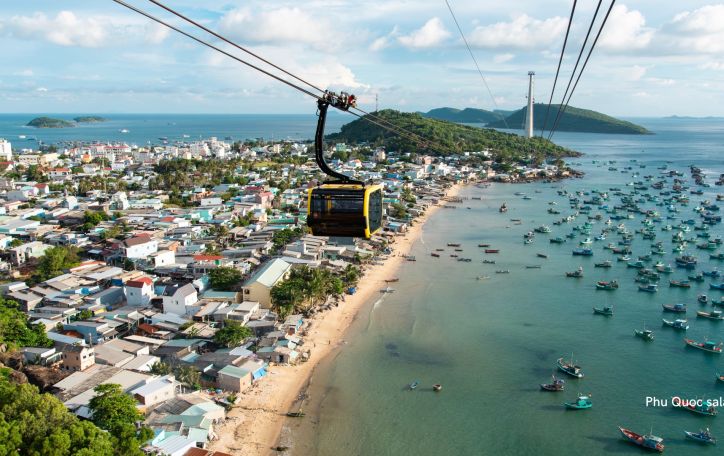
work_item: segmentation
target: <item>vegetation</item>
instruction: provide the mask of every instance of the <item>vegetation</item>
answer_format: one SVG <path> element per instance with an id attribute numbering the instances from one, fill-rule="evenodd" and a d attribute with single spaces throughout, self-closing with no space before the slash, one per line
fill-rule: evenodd
<path id="1" fill-rule="evenodd" d="M 555 158 L 567 156 L 579 156 L 578 152 L 567 149 L 541 138 L 527 139 L 515 134 L 489 129 L 484 129 L 427 118 L 419 114 L 402 112 L 391 110 L 384 110 L 374 113 L 380 118 L 398 127 L 414 133 L 431 142 L 423 144 L 391 132 L 361 118 L 343 126 L 340 132 L 327 137 L 334 141 L 353 143 L 366 143 L 376 146 L 384 146 L 387 150 L 403 152 L 428 153 L 435 155 L 445 155 L 464 152 L 490 150 L 495 161 L 522 162 L 531 154 L 537 154 L 547 158 Z"/>
<path id="2" fill-rule="evenodd" d="M 237 286 L 241 279 L 242 275 L 240 271 L 234 268 L 228 267 L 213 268 L 209 273 L 211 287 L 216 290 L 229 291 L 233 290 Z"/>
<path id="3" fill-rule="evenodd" d="M 279 314 L 285 316 L 297 311 L 304 311 L 312 307 L 319 302 L 325 300 L 331 295 L 341 295 L 344 289 L 344 285 L 341 279 L 326 269 L 304 267 L 292 269 L 288 279 L 277 283 L 271 290 L 272 303 Z"/>
<path id="4" fill-rule="evenodd" d="M 565 131 L 620 134 L 652 134 L 644 127 L 597 112 L 568 106 L 565 113 L 559 120 L 558 131 Z M 510 128 L 521 128 L 524 124 L 528 107 L 513 112 L 505 121 Z M 544 126 L 547 104 L 537 103 L 534 107 L 534 130 L 540 130 Z M 551 105 L 546 129 L 550 130 L 553 126 L 558 109 L 560 105 Z M 486 125 L 492 128 L 504 128 L 505 124 L 501 119 Z"/>
<path id="5" fill-rule="evenodd" d="M 31 279 L 32 282 L 37 283 L 42 282 L 51 278 L 62 274 L 64 270 L 76 266 L 80 263 L 76 247 L 57 246 L 47 249 L 42 257 L 41 257 L 37 268 Z"/>
<path id="6" fill-rule="evenodd" d="M 294 239 L 302 236 L 305 232 L 304 228 L 298 227 L 293 229 L 285 228 L 281 230 L 276 231 L 273 235 L 272 240 L 273 244 L 273 248 L 276 252 L 282 248 Z"/>
<path id="7" fill-rule="evenodd" d="M 173 374 L 177 381 L 193 389 L 199 389 L 201 386 L 200 382 L 201 378 L 201 373 L 192 366 L 182 365 L 178 365 L 174 367 L 170 364 L 159 361 L 151 365 L 150 373 L 154 375 L 164 375 Z"/>
<path id="8" fill-rule="evenodd" d="M 139 449 L 142 443 L 153 437 L 153 432 L 150 428 L 142 426 L 137 430 L 137 423 L 142 422 L 144 418 L 143 414 L 136 409 L 136 403 L 132 396 L 124 392 L 119 384 L 101 384 L 94 388 L 96 395 L 89 401 L 89 409 L 91 410 L 93 423 L 103 429 L 107 430 L 114 438 L 117 452 L 121 454 L 143 454 Z"/>
<path id="9" fill-rule="evenodd" d="M 107 213 L 100 211 L 84 211 L 84 220 L 83 229 L 86 231 L 90 230 L 96 226 L 103 221 L 109 220 L 109 217 Z"/>
<path id="10" fill-rule="evenodd" d="M 39 128 L 64 128 L 71 127 L 75 126 L 75 123 L 60 119 L 47 117 L 39 117 L 31 120 L 27 125 L 28 126 Z"/>
<path id="11" fill-rule="evenodd" d="M 399 203 L 392 203 L 391 206 L 391 210 L 390 215 L 395 218 L 401 219 L 407 217 L 408 213 L 407 208 L 403 205 Z"/>
<path id="12" fill-rule="evenodd" d="M 103 117 L 97 116 L 78 116 L 80 117 L 75 117 L 73 120 L 78 123 L 90 123 L 103 122 L 107 121 L 107 119 Z"/>
<path id="13" fill-rule="evenodd" d="M 485 124 L 499 120 L 510 114 L 510 112 L 493 111 L 489 111 L 481 109 L 471 108 L 466 108 L 462 110 L 454 108 L 445 107 L 433 109 L 423 114 L 426 117 L 458 123 L 480 123 Z"/>
<path id="14" fill-rule="evenodd" d="M 92 422 L 79 420 L 76 416 L 69 412 L 65 405 L 52 395 L 39 393 L 37 387 L 29 384 L 15 384 L 0 375 L 0 454 L 16 456 L 95 456 L 130 455 L 140 454 L 139 450 L 126 452 L 119 451 L 114 442 L 115 438 L 97 427 Z"/>
<path id="15" fill-rule="evenodd" d="M 36 347 L 52 347 L 53 343 L 47 336 L 43 325 L 34 325 L 29 323 L 27 315 L 21 311 L 17 302 L 0 296 L 0 344 L 5 344 L 11 348 L 31 346 Z"/>
<path id="16" fill-rule="evenodd" d="M 242 344 L 244 340 L 254 335 L 250 329 L 233 320 L 226 320 L 224 323 L 224 327 L 217 331 L 214 336 L 214 341 L 219 345 L 229 348 L 238 346 Z"/>

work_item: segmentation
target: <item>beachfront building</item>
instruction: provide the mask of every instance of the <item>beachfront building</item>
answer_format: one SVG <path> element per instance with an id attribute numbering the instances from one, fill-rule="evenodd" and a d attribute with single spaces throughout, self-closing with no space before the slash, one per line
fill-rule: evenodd
<path id="1" fill-rule="evenodd" d="M 276 258 L 257 270 L 243 285 L 244 301 L 251 301 L 258 302 L 262 308 L 271 309 L 271 289 L 278 283 L 288 277 L 292 265 L 281 259 Z"/>
<path id="2" fill-rule="evenodd" d="M 62 360 L 62 369 L 75 372 L 78 371 L 83 371 L 95 364 L 95 357 L 94 348 L 78 345 L 68 345 L 63 349 L 61 358 Z"/>
<path id="3" fill-rule="evenodd" d="M 8 162 L 12 160 L 12 150 L 11 143 L 3 138 L 0 138 L 0 161 L 8 161 Z"/>

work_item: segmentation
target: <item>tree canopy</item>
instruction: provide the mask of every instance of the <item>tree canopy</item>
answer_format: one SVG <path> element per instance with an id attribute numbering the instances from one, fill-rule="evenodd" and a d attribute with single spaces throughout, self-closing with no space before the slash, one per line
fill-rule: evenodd
<path id="1" fill-rule="evenodd" d="M 0 343 L 4 343 L 11 347 L 23 347 L 27 346 L 40 347 L 51 347 L 54 343 L 47 337 L 44 326 L 39 324 L 35 325 L 30 323 L 26 314 L 20 310 L 18 303 L 14 301 L 0 297 Z"/>
<path id="2" fill-rule="evenodd" d="M 135 452 L 122 452 L 115 450 L 112 436 L 88 421 L 81 421 L 66 408 L 64 404 L 50 394 L 39 394 L 37 387 L 29 384 L 15 384 L 0 376 L 0 454 L 14 456 L 103 456 L 140 454 L 138 447 Z"/>
<path id="3" fill-rule="evenodd" d="M 80 263 L 76 247 L 56 246 L 46 250 L 40 260 L 37 268 L 32 277 L 35 283 L 42 282 L 51 278 L 62 274 L 67 269 L 76 266 Z"/>
<path id="4" fill-rule="evenodd" d="M 228 267 L 219 267 L 212 269 L 209 273 L 210 283 L 212 288 L 216 290 L 231 291 L 240 282 L 242 275 L 240 271 L 234 268 Z"/>
<path id="5" fill-rule="evenodd" d="M 137 428 L 135 423 L 143 421 L 144 417 L 136 407 L 136 402 L 131 395 L 125 393 L 118 384 L 101 384 L 94 388 L 96 395 L 89 401 L 89 409 L 91 410 L 93 423 L 106 430 L 112 435 L 116 437 L 116 449 L 123 454 L 142 454 L 139 449 L 144 442 L 153 436 L 152 430 L 146 427 Z"/>
<path id="6" fill-rule="evenodd" d="M 344 287 L 343 281 L 328 270 L 303 266 L 304 267 L 292 269 L 288 279 L 277 283 L 271 290 L 272 303 L 282 316 L 287 315 L 296 310 L 303 310 L 334 294 L 342 294 Z"/>
<path id="7" fill-rule="evenodd" d="M 226 320 L 223 327 L 217 331 L 214 336 L 214 340 L 216 343 L 225 347 L 235 347 L 240 345 L 247 338 L 253 335 L 252 331 L 238 322 L 231 320 Z"/>

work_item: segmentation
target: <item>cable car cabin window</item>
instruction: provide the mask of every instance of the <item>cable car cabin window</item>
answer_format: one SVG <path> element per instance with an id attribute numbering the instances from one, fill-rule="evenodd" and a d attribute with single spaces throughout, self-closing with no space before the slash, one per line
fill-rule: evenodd
<path id="1" fill-rule="evenodd" d="M 370 193 L 368 204 L 368 226 L 370 234 L 374 233 L 382 227 L 382 193 L 380 189 L 377 189 Z"/>

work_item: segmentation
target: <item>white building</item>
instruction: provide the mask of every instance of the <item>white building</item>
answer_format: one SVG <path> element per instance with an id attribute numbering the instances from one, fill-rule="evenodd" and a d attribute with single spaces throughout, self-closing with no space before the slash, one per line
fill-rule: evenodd
<path id="1" fill-rule="evenodd" d="M 153 281 L 148 277 L 142 277 L 137 279 L 129 281 L 124 284 L 124 289 L 128 305 L 135 306 L 147 306 L 155 295 L 153 285 Z"/>
<path id="2" fill-rule="evenodd" d="M 170 286 L 165 289 L 162 296 L 163 308 L 164 312 L 182 316 L 194 314 L 200 310 L 200 306 L 196 305 L 198 301 L 198 293 L 192 284 L 188 283 L 182 286 Z"/>
<path id="3" fill-rule="evenodd" d="M 5 161 L 12 161 L 12 150 L 10 142 L 0 137 L 0 160 Z"/>
<path id="4" fill-rule="evenodd" d="M 124 240 L 123 243 L 123 252 L 125 257 L 131 259 L 140 259 L 145 258 L 158 251 L 158 241 L 149 237 L 140 236 Z"/>

